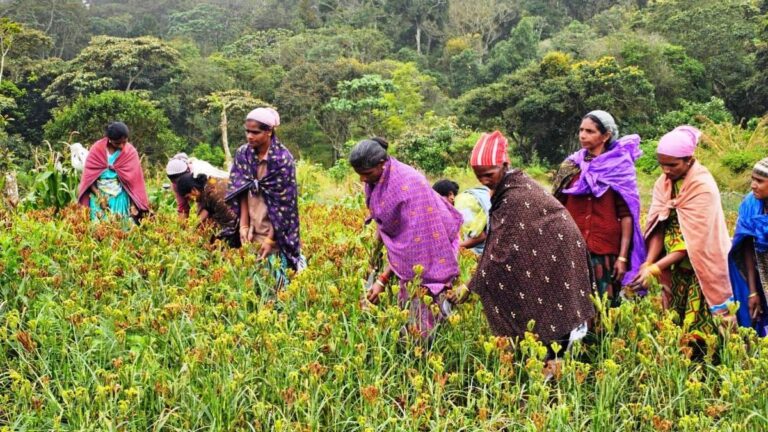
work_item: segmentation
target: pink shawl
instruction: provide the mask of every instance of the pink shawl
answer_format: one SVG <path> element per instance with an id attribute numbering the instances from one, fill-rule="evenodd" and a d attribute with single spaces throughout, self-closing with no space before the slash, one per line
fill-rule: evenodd
<path id="1" fill-rule="evenodd" d="M 653 191 L 652 203 L 649 212 L 645 237 L 648 238 L 658 224 L 669 217 L 671 209 L 675 208 L 687 249 L 687 253 L 701 286 L 704 295 L 710 308 L 721 309 L 732 297 L 728 266 L 728 254 L 730 247 L 730 240 L 722 208 L 719 190 L 714 179 L 708 170 L 696 161 L 689 170 L 676 197 L 672 199 L 672 182 L 663 175 L 656 181 Z M 662 276 L 662 282 L 668 284 L 670 276 L 668 270 Z"/>
<path id="2" fill-rule="evenodd" d="M 125 189 L 132 201 L 140 211 L 149 211 L 149 201 L 138 154 L 134 146 L 130 143 L 126 143 L 112 166 L 108 165 L 106 149 L 108 140 L 106 136 L 93 144 L 86 160 L 78 192 L 78 202 L 86 208 L 89 204 L 89 189 L 106 169 L 110 168 L 116 171 L 121 185 Z"/>

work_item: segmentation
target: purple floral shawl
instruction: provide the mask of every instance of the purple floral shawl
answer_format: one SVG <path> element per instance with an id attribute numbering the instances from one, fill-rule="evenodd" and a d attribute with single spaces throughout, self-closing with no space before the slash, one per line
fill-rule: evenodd
<path id="1" fill-rule="evenodd" d="M 267 153 L 267 174 L 260 180 L 255 179 L 258 166 L 258 157 L 257 152 L 245 143 L 237 150 L 231 170 L 229 180 L 229 188 L 225 199 L 230 205 L 236 214 L 240 215 L 240 195 L 247 190 L 263 193 L 268 209 L 268 216 L 274 228 L 277 243 L 282 254 L 284 254 L 290 266 L 296 269 L 300 259 L 300 236 L 299 232 L 298 195 L 295 164 L 292 154 L 277 139 L 273 139 Z"/>
<path id="2" fill-rule="evenodd" d="M 633 232 L 630 253 L 630 266 L 623 280 L 623 284 L 629 284 L 635 276 L 646 258 L 646 251 L 643 231 L 640 226 L 640 203 L 635 164 L 635 160 L 641 156 L 642 152 L 639 147 L 640 139 L 639 135 L 628 135 L 614 142 L 611 148 L 589 162 L 585 161 L 586 150 L 582 149 L 568 157 L 567 161 L 576 166 L 581 174 L 577 182 L 570 188 L 563 189 L 560 193 L 576 195 L 592 194 L 596 197 L 602 196 L 608 189 L 612 189 L 622 197 L 630 210 L 633 220 Z"/>
<path id="3" fill-rule="evenodd" d="M 432 189 L 425 177 L 413 168 L 390 157 L 384 165 L 384 172 L 376 185 L 366 184 L 366 203 L 370 211 L 371 218 L 377 222 L 380 235 L 387 250 L 387 257 L 392 269 L 401 281 L 407 282 L 415 279 L 414 266 L 419 265 L 424 269 L 421 277 L 422 285 L 426 287 L 434 294 L 438 294 L 459 275 L 458 259 L 459 231 L 462 221 L 462 215 Z"/>

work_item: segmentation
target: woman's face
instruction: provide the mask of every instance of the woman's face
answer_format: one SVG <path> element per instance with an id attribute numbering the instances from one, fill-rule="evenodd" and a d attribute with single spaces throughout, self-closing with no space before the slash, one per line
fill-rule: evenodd
<path id="1" fill-rule="evenodd" d="M 752 178 L 750 186 L 754 196 L 759 200 L 764 200 L 768 199 L 768 178 L 752 173 Z"/>
<path id="2" fill-rule="evenodd" d="M 508 164 L 504 163 L 503 165 L 497 166 L 472 166 L 473 170 L 479 182 L 490 189 L 495 190 L 501 182 L 508 169 Z"/>
<path id="3" fill-rule="evenodd" d="M 582 148 L 594 155 L 599 155 L 604 151 L 606 142 L 611 138 L 611 134 L 608 130 L 604 133 L 601 132 L 597 124 L 591 118 L 584 118 L 579 128 L 579 140 Z"/>
<path id="4" fill-rule="evenodd" d="M 198 189 L 194 188 L 192 188 L 190 192 L 186 196 L 187 200 L 194 202 L 197 202 L 201 194 L 201 193 Z"/>
<path id="5" fill-rule="evenodd" d="M 361 169 L 355 168 L 355 172 L 360 176 L 360 180 L 368 184 L 373 185 L 377 184 L 381 177 L 383 173 L 383 167 L 385 162 L 383 161 L 371 168 L 365 169 Z"/>
<path id="6" fill-rule="evenodd" d="M 251 148 L 259 148 L 268 145 L 271 141 L 272 129 L 254 120 L 246 120 L 245 125 L 246 140 Z"/>
<path id="7" fill-rule="evenodd" d="M 126 143 L 127 143 L 128 139 L 127 137 L 123 137 L 115 140 L 111 139 L 108 140 L 109 146 L 110 146 L 116 150 L 122 150 Z"/>
<path id="8" fill-rule="evenodd" d="M 674 181 L 684 178 L 694 161 L 693 157 L 687 160 L 682 158 L 675 157 L 661 154 L 657 154 L 657 159 L 661 167 L 663 172 L 669 180 Z"/>

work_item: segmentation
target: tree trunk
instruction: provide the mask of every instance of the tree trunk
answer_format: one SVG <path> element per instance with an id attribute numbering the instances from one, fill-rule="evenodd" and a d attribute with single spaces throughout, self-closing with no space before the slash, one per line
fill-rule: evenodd
<path id="1" fill-rule="evenodd" d="M 5 201 L 10 208 L 15 208 L 19 204 L 20 198 L 19 199 L 18 183 L 16 177 L 16 173 L 11 171 L 4 175 L 4 184 L 3 193 Z"/>
<path id="2" fill-rule="evenodd" d="M 231 153 L 229 148 L 228 137 L 228 122 L 226 110 L 226 106 L 222 107 L 220 126 L 221 130 L 222 147 L 224 151 L 225 157 L 225 165 L 228 171 L 231 170 L 232 164 L 232 158 Z"/>
<path id="3" fill-rule="evenodd" d="M 2 81 L 4 69 L 4 64 L 6 55 L 8 51 L 9 50 L 3 50 L 1 54 L 0 55 L 0 84 Z"/>
<path id="4" fill-rule="evenodd" d="M 417 23 L 416 28 L 416 37 L 415 35 L 416 43 L 416 49 L 418 54 L 420 55 L 422 54 L 421 49 L 421 28 L 420 24 Z"/>

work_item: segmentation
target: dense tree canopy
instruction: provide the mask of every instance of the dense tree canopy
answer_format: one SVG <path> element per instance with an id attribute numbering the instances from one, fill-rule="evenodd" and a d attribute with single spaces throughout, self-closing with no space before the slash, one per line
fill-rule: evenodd
<path id="1" fill-rule="evenodd" d="M 221 128 L 222 103 L 216 96 L 235 95 L 277 107 L 283 118 L 281 138 L 301 155 L 329 164 L 344 153 L 347 143 L 376 132 L 408 149 L 409 158 L 423 165 L 428 156 L 459 150 L 444 134 L 463 136 L 498 127 L 512 138 L 514 152 L 525 160 L 541 159 L 554 164 L 574 145 L 578 119 L 589 109 L 611 109 L 626 132 L 638 132 L 651 140 L 675 121 L 708 114 L 720 120 L 752 124 L 768 110 L 768 7 L 765 0 L 557 0 L 202 0 L 88 0 L 14 0 L 0 3 L 0 84 L 9 81 L 18 92 L 4 89 L 0 145 L 12 147 L 23 162 L 29 160 L 27 150 L 43 140 L 43 124 L 85 99 L 105 91 L 139 91 L 166 118 L 179 146 L 189 152 L 198 147 L 202 153 L 217 151 L 234 132 L 244 107 L 227 113 L 226 131 Z"/>

